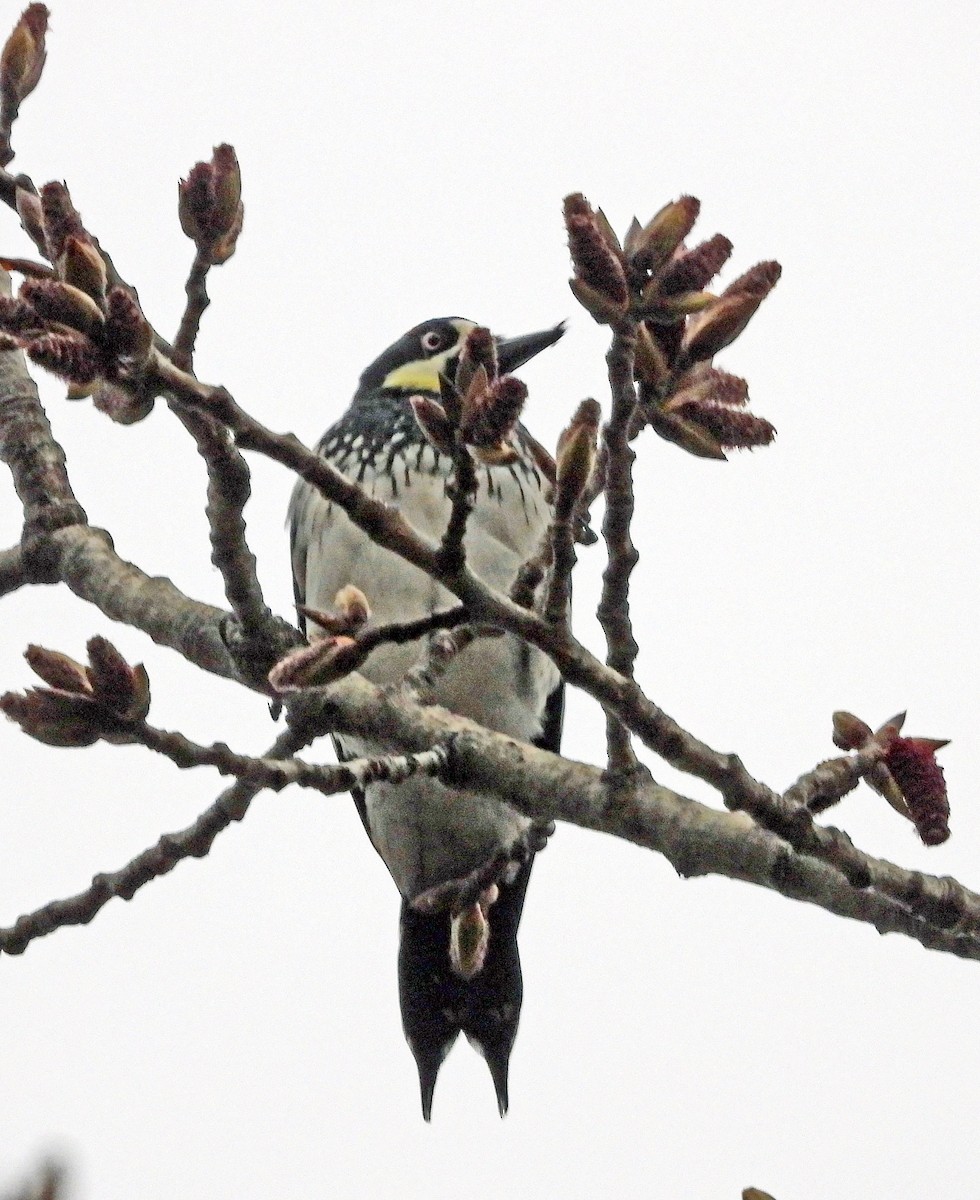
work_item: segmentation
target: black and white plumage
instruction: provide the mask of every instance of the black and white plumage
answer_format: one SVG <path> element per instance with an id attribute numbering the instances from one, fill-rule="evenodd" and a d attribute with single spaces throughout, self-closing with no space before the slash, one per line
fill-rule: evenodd
<path id="1" fill-rule="evenodd" d="M 461 1030 L 485 1057 L 493 1078 L 501 1116 L 508 1106 L 508 1065 L 520 1013 L 522 986 L 517 933 L 536 840 L 529 819 L 490 797 L 448 788 L 430 777 L 414 777 L 400 784 L 375 783 L 355 798 L 366 829 L 402 895 L 398 983 L 403 1025 L 419 1069 L 423 1114 L 428 1121 L 438 1069 Z M 438 542 L 449 519 L 451 459 L 429 445 L 414 418 L 408 397 L 424 393 L 438 399 L 440 372 L 449 374 L 474 323 L 457 318 L 430 320 L 412 329 L 367 368 L 346 414 L 325 432 L 317 451 L 375 498 L 394 504 L 420 533 Z M 367 595 L 374 622 L 404 621 L 452 606 L 454 598 L 427 575 L 371 541 L 342 511 L 301 480 L 290 504 L 292 561 L 298 601 L 312 608 L 329 609 L 338 590 L 351 583 Z M 435 702 L 497 731 L 558 751 L 563 688 L 552 662 L 518 638 L 508 635 L 475 640 L 454 660 L 436 685 Z M 469 566 L 491 586 L 507 592 L 520 565 L 535 551 L 551 517 L 546 484 L 520 426 L 513 435 L 518 460 L 508 465 L 478 466 L 478 495 L 467 525 L 465 544 Z M 423 891 L 470 873 L 504 850 L 523 862 L 488 910 L 490 937 L 483 968 L 468 980 L 453 969 L 449 956 L 450 915 L 417 913 L 408 903 Z M 379 647 L 361 670 L 377 684 L 397 682 L 418 659 L 421 647 L 417 644 Z M 496 343 L 501 373 L 513 370 L 562 336 L 560 326 L 546 332 Z M 386 748 L 347 735 L 336 739 L 342 757 L 376 754 Z"/>

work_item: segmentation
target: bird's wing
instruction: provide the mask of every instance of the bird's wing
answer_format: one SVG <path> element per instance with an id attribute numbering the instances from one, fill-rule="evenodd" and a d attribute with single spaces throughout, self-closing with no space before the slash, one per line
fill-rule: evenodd
<path id="1" fill-rule="evenodd" d="M 565 684 L 562 680 L 547 698 L 541 734 L 532 743 L 539 748 L 547 750 L 553 753 L 559 753 L 563 728 L 565 693 Z"/>

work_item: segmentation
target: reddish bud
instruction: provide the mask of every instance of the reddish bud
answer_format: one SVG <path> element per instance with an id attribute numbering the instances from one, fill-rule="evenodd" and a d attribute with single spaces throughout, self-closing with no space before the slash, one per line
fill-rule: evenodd
<path id="1" fill-rule="evenodd" d="M 503 445 L 511 436 L 518 420 L 527 396 L 527 386 L 513 375 L 507 375 L 494 380 L 483 392 L 468 393 L 464 399 L 461 432 L 465 442 L 484 450 L 497 448 Z M 474 385 L 479 377 L 479 372 L 474 378 Z"/>
<path id="2" fill-rule="evenodd" d="M 690 321 L 684 334 L 683 345 L 688 357 L 693 360 L 708 359 L 737 338 L 778 280 L 782 269 L 777 262 L 759 263 L 730 285 L 707 311 Z"/>
<path id="3" fill-rule="evenodd" d="M 152 392 L 133 384 L 123 387 L 101 379 L 86 391 L 69 388 L 68 399 L 79 399 L 88 394 L 93 395 L 93 406 L 108 416 L 115 422 L 124 425 L 130 425 L 143 420 L 153 410 L 155 398 Z"/>
<path id="4" fill-rule="evenodd" d="M 686 419 L 677 413 L 666 410 L 653 400 L 644 400 L 643 394 L 646 389 L 641 384 L 641 404 L 639 410 L 656 434 L 665 440 L 673 443 L 697 457 L 719 460 L 725 460 L 726 456 L 722 446 L 709 430 L 698 423 Z"/>
<path id="5" fill-rule="evenodd" d="M 723 449 L 749 449 L 770 444 L 775 436 L 775 429 L 771 423 L 744 410 L 717 403 L 711 400 L 683 399 L 683 394 L 670 402 L 670 411 L 705 430 Z"/>
<path id="6" fill-rule="evenodd" d="M 25 650 L 25 657 L 33 672 L 52 688 L 71 693 L 88 696 L 92 696 L 92 688 L 87 669 L 81 664 L 68 656 L 56 651 L 32 644 Z"/>
<path id="7" fill-rule="evenodd" d="M 134 295 L 127 288 L 117 287 L 110 291 L 107 298 L 106 341 L 107 350 L 117 359 L 121 376 L 126 377 L 135 373 L 144 366 L 149 359 L 153 344 L 153 332 Z"/>
<path id="8" fill-rule="evenodd" d="M 693 228 L 700 210 L 700 202 L 692 196 L 683 196 L 677 200 L 666 204 L 635 237 L 631 263 L 638 270 L 656 272 L 667 262 Z"/>
<path id="9" fill-rule="evenodd" d="M 666 382 L 670 374 L 670 365 L 666 355 L 645 322 L 640 322 L 637 327 L 634 357 L 634 374 L 636 378 L 652 388 L 657 388 Z"/>
<path id="10" fill-rule="evenodd" d="M 452 455 L 454 442 L 454 427 L 447 417 L 444 408 L 423 394 L 410 397 L 410 402 L 416 421 L 427 440 L 438 452 Z"/>
<path id="11" fill-rule="evenodd" d="M 325 685 L 336 681 L 358 668 L 367 656 L 367 652 L 351 636 L 323 636 L 309 645 L 291 651 L 278 662 L 269 673 L 268 680 L 273 689 L 278 692 L 284 692 Z"/>
<path id="12" fill-rule="evenodd" d="M 581 194 L 576 193 L 566 197 L 564 208 L 569 248 L 576 277 L 590 289 L 624 311 L 628 300 L 628 290 L 623 262 L 607 241 L 595 212 Z"/>
<path id="13" fill-rule="evenodd" d="M 723 235 L 717 234 L 690 250 L 679 253 L 662 271 L 659 278 L 659 290 L 662 296 L 673 295 L 684 292 L 703 290 L 719 271 L 731 254 L 733 247 L 731 241 Z"/>
<path id="14" fill-rule="evenodd" d="M 468 334 L 458 360 L 455 375 L 455 386 L 458 393 L 466 393 L 470 386 L 476 371 L 482 366 L 488 379 L 496 378 L 498 371 L 496 344 L 490 330 L 478 325 Z"/>
<path id="15" fill-rule="evenodd" d="M 242 227 L 244 210 L 241 198 L 241 180 L 239 164 L 233 148 L 226 143 L 214 148 L 211 162 L 198 162 L 178 185 L 178 214 L 182 230 L 195 244 L 199 253 L 212 265 L 220 265 L 234 253 Z"/>
<path id="16" fill-rule="evenodd" d="M 870 726 L 853 714 L 844 710 L 834 711 L 832 718 L 833 728 L 833 741 L 835 745 L 844 750 L 861 750 L 871 741 L 874 736 Z"/>
<path id="17" fill-rule="evenodd" d="M 52 279 L 26 279 L 22 284 L 19 291 L 20 298 L 30 305 L 37 314 L 46 321 L 51 321 L 70 326 L 85 335 L 98 335 L 106 325 L 101 309 L 91 296 L 75 286 Z"/>
<path id="18" fill-rule="evenodd" d="M 12 334 L 39 333 L 41 328 L 41 322 L 38 314 L 31 306 L 22 300 L 0 295 L 0 329 Z"/>
<path id="19" fill-rule="evenodd" d="M 80 216 L 73 205 L 67 188 L 63 182 L 53 181 L 42 185 L 40 192 L 40 201 L 42 210 L 47 256 L 53 262 L 59 259 L 63 252 L 68 237 L 88 239 L 88 235 L 82 223 Z"/>
<path id="20" fill-rule="evenodd" d="M 936 748 L 947 743 L 928 739 L 904 738 L 897 736 L 892 741 L 887 751 L 884 762 L 903 796 L 920 838 L 927 845 L 938 845 L 949 838 L 949 805 L 944 774 L 935 757 Z"/>
<path id="21" fill-rule="evenodd" d="M 95 700 L 115 714 L 128 720 L 142 720 L 146 715 L 149 705 L 149 690 L 145 672 L 142 667 L 132 667 L 116 648 L 105 637 L 97 636 L 89 640 L 86 647 L 89 659 L 88 673 Z"/>
<path id="22" fill-rule="evenodd" d="M 16 117 L 20 104 L 35 88 L 40 79 L 46 57 L 45 38 L 49 13 L 45 5 L 36 3 L 28 6 L 13 29 L 0 53 L 0 102 L 3 112 L 3 121 L 8 129 Z M 13 156 L 7 146 L 2 165 L 6 165 Z"/>
<path id="23" fill-rule="evenodd" d="M 569 517 L 587 487 L 595 466 L 599 425 L 601 410 L 599 405 L 594 399 L 586 399 L 580 403 L 569 425 L 559 436 L 556 452 L 557 480 L 556 508 L 561 516 Z"/>
<path id="24" fill-rule="evenodd" d="M 104 715 L 93 701 L 80 695 L 45 689 L 29 689 L 25 694 L 7 693 L 0 697 L 0 709 L 8 718 L 21 726 L 26 734 L 45 744 L 60 747 L 81 747 L 94 744 L 102 735 Z"/>
<path id="25" fill-rule="evenodd" d="M 88 237 L 80 237 L 72 235 L 65 239 L 62 251 L 57 261 L 58 272 L 61 279 L 92 297 L 101 307 L 104 303 L 107 279 L 105 263 L 101 254 Z"/>
<path id="26" fill-rule="evenodd" d="M 94 382 L 102 370 L 100 355 L 92 343 L 81 334 L 44 334 L 31 340 L 26 347 L 27 355 L 37 364 L 71 383 L 84 385 Z"/>

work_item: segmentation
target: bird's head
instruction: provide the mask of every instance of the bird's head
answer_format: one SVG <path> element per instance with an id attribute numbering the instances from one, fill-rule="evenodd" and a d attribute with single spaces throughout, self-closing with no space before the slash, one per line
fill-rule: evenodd
<path id="1" fill-rule="evenodd" d="M 455 360 L 459 357 L 468 335 L 477 324 L 460 317 L 430 319 L 414 327 L 382 353 L 361 375 L 359 393 L 364 395 L 382 390 L 439 393 L 439 375 L 451 375 Z M 495 338 L 500 374 L 506 374 L 515 371 L 541 351 L 557 342 L 565 332 L 563 322 L 548 330 L 512 338 Z"/>

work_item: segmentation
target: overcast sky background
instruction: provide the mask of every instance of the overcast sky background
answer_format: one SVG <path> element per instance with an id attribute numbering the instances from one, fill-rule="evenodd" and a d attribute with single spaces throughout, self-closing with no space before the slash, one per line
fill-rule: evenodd
<path id="1" fill-rule="evenodd" d="M 701 236 L 724 231 L 736 245 L 726 279 L 766 257 L 783 263 L 783 281 L 720 365 L 749 379 L 753 406 L 780 430 L 775 447 L 721 464 L 694 460 L 648 435 L 639 445 L 635 615 L 643 648 L 637 670 L 651 697 L 694 732 L 779 789 L 831 752 L 830 712 L 845 706 L 875 724 L 908 707 L 908 732 L 954 739 L 942 756 L 952 796 L 952 841 L 933 850 L 864 787 L 829 816 L 869 852 L 980 887 L 977 571 L 978 96 L 976 3 L 851 3 L 433 4 L 166 4 L 54 2 L 46 75 L 15 128 L 16 170 L 67 181 L 76 203 L 164 333 L 176 330 L 192 250 L 176 223 L 176 180 L 219 141 L 232 141 L 242 164 L 247 219 L 236 257 L 212 276 L 197 369 L 270 425 L 314 440 L 345 406 L 362 367 L 406 328 L 431 315 L 460 314 L 516 334 L 571 318 L 564 342 L 527 368 L 529 426 L 549 444 L 581 396 L 604 397 L 605 334 L 569 294 L 560 199 L 581 189 L 621 228 L 686 191 L 702 198 Z M 400 1030 L 395 982 L 397 895 L 346 797 L 263 796 L 203 861 L 188 862 L 83 928 L 61 930 L 0 963 L 0 1190 L 47 1152 L 67 1157 L 80 1200 L 301 1196 L 421 1198 L 632 1195 L 731 1200 L 750 1182 L 784 1200 L 977 1195 L 980 968 L 726 879 L 679 880 L 661 858 L 616 841 L 563 827 L 536 864 L 521 934 L 526 999 L 511 1071 L 511 1114 L 499 1122 L 487 1068 L 464 1043 L 446 1060 L 428 1128 L 419 1113 L 415 1067 Z M 136 748 L 46 749 L 0 727 L 0 923 L 72 892 L 198 815 L 220 788 L 213 772 L 184 773 Z M 119 428 L 46 378 L 41 386 L 79 498 L 124 556 L 205 601 L 224 602 L 208 556 L 202 463 L 164 406 L 140 426 Z M 3 600 L 0 688 L 30 684 L 21 651 L 32 640 L 76 655 L 99 632 L 151 671 L 154 723 L 258 753 L 276 736 L 262 699 L 196 671 L 62 590 L 33 589 Z M 248 527 L 270 603 L 291 613 L 284 515 L 291 479 L 256 459 Z M 567 752 L 600 762 L 604 727 L 593 703 L 569 699 Z M 593 609 L 603 556 L 583 550 L 576 576 L 577 630 L 598 650 Z M 0 545 L 16 540 L 20 512 L 4 483 Z M 0 248 L 26 254 L 30 247 L 8 213 Z"/>

